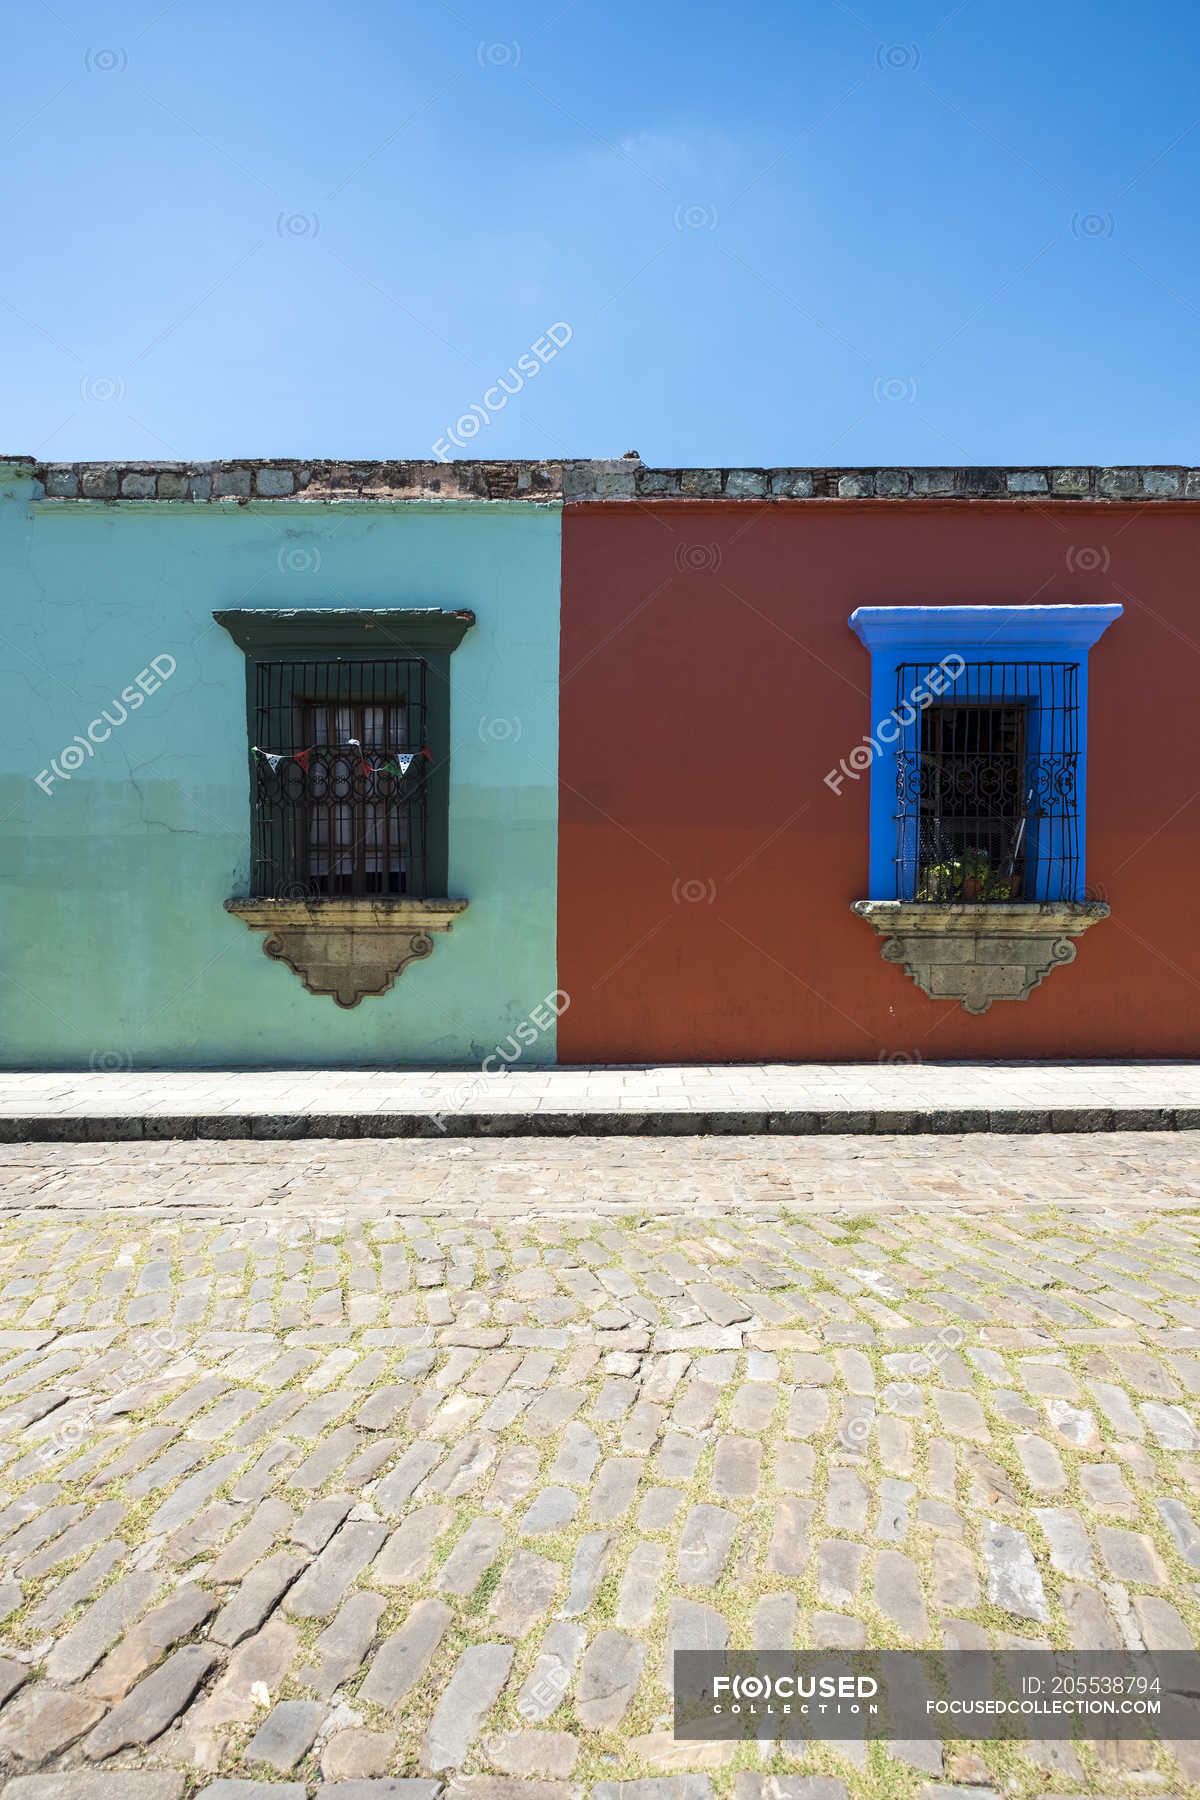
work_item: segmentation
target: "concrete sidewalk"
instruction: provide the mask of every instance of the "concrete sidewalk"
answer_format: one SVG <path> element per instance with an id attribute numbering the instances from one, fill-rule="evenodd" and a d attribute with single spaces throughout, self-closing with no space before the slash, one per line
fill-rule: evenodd
<path id="1" fill-rule="evenodd" d="M 517 1068 L 500 1072 L 437 1070 L 11 1073 L 0 1076 L 0 1142 L 187 1138 L 354 1138 L 612 1135 L 618 1136 L 1005 1132 L 1009 1133 L 1200 1129 L 1200 1062 L 974 1063 L 869 1063 L 695 1067 Z"/>

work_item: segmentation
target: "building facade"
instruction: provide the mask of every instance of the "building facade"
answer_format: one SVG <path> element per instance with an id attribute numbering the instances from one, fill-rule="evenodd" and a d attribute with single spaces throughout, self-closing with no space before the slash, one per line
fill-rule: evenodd
<path id="1" fill-rule="evenodd" d="M 1195 1056 L 1200 959 L 1190 914 L 1200 849 L 1190 730 L 1200 651 L 1191 587 L 1200 541 L 1200 472 L 1176 468 L 968 470 L 663 470 L 632 458 L 584 463 L 47 465 L 12 457 L 0 469 L 5 658 L 3 1060 L 15 1067 L 246 1067 Z"/>

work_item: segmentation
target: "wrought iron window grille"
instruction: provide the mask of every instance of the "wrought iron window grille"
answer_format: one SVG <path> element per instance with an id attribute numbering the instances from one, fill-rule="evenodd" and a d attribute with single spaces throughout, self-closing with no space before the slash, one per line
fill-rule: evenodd
<path id="1" fill-rule="evenodd" d="M 901 727 L 896 760 L 896 831 L 897 893 L 903 898 L 932 903 L 1050 901 L 1074 898 L 1079 864 L 1077 785 L 1079 751 L 1078 664 L 1057 662 L 968 662 L 953 683 L 937 682 L 938 662 L 903 663 L 897 667 L 897 718 Z M 912 704 L 914 690 L 928 691 L 942 694 L 923 707 Z"/>
<path id="2" fill-rule="evenodd" d="M 274 767 L 263 756 L 250 756 L 253 818 L 252 892 L 259 897 L 293 899 L 382 895 L 428 896 L 430 763 L 426 756 L 429 669 L 422 658 L 340 659 L 259 661 L 254 669 L 253 743 L 281 757 Z M 414 758 L 404 774 L 380 766 L 403 755 Z"/>

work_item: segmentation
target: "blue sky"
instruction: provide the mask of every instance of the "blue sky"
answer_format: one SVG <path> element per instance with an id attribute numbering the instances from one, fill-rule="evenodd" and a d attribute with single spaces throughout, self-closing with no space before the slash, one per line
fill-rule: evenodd
<path id="1" fill-rule="evenodd" d="M 641 455 L 655 464 L 1200 462 L 1197 321 L 1200 16 L 1189 6 L 871 0 L 670 6 L 554 0 L 519 5 L 453 0 L 346 8 L 297 0 L 285 7 L 31 0 L 11 13 L 0 90 L 8 155 L 1 293 L 3 449 L 51 460 L 244 456 L 423 457 L 476 405 L 487 417 L 457 456 Z M 571 337 L 500 410 L 483 398 L 560 321 Z"/>

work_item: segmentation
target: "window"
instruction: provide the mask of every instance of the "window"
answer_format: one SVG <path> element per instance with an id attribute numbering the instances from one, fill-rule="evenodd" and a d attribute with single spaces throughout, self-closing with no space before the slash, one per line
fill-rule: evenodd
<path id="1" fill-rule="evenodd" d="M 213 614 L 246 656 L 246 757 L 250 773 L 249 895 L 252 899 L 290 901 L 428 900 L 445 896 L 448 880 L 450 809 L 450 662 L 475 617 L 471 612 L 434 609 L 311 609 L 286 611 L 247 609 Z"/>
<path id="2" fill-rule="evenodd" d="M 922 716 L 918 779 L 919 795 L 917 897 L 932 899 L 1019 899 L 1024 888 L 1026 815 L 1024 801 L 1025 708 L 993 705 L 962 705 L 933 707 Z"/>
<path id="3" fill-rule="evenodd" d="M 1078 664 L 956 661 L 950 697 L 934 701 L 936 664 L 902 663 L 897 670 L 897 719 L 916 709 L 917 717 L 906 730 L 896 758 L 896 883 L 899 896 L 929 902 L 1056 900 L 1073 897 L 1078 875 Z"/>
<path id="4" fill-rule="evenodd" d="M 1035 606 L 862 607 L 851 615 L 850 624 L 871 653 L 870 899 L 923 903 L 1079 902 L 1084 894 L 1088 649 L 1122 610 L 1119 605 Z"/>
<path id="5" fill-rule="evenodd" d="M 429 770 L 425 739 L 429 669 L 420 658 L 359 661 L 257 663 L 254 744 L 271 753 L 256 757 L 252 774 L 253 834 L 252 886 L 259 897 L 427 895 Z"/>

